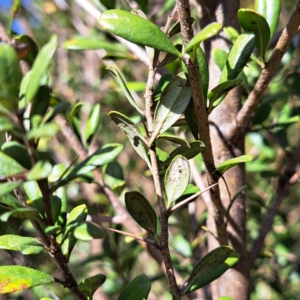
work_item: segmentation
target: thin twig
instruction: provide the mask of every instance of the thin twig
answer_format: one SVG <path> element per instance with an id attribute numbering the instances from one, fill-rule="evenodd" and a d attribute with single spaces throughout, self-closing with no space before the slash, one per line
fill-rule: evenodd
<path id="1" fill-rule="evenodd" d="M 259 104 L 264 93 L 272 79 L 279 64 L 283 56 L 286 52 L 295 34 L 298 32 L 300 23 L 300 1 L 298 1 L 286 26 L 282 33 L 272 54 L 261 73 L 253 89 L 249 95 L 243 106 L 237 115 L 236 119 L 232 123 L 228 131 L 228 135 L 227 140 L 231 139 L 237 136 L 237 132 L 240 131 L 244 132 L 247 128 L 249 122 L 252 117 L 252 114 L 255 110 Z"/>
<path id="2" fill-rule="evenodd" d="M 196 198 L 207 191 L 208 191 L 214 186 L 218 184 L 218 183 L 213 184 L 215 185 L 210 186 L 204 190 L 200 191 L 184 200 L 181 202 L 175 205 L 170 209 L 170 213 L 172 213 L 176 210 L 189 203 L 195 200 L 196 200 Z"/>

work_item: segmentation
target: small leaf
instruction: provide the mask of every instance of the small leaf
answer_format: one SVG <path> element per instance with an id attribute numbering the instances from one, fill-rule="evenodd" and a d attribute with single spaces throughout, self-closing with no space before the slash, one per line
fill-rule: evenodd
<path id="1" fill-rule="evenodd" d="M 105 234 L 102 228 L 94 223 L 88 222 L 81 222 L 75 227 L 74 231 L 74 235 L 76 239 L 84 241 L 90 241 L 94 239 L 101 239 L 103 238 Z"/>
<path id="2" fill-rule="evenodd" d="M 183 193 L 186 189 L 189 183 L 190 175 L 190 167 L 188 161 L 184 156 L 178 155 L 172 161 L 170 165 L 165 174 L 164 182 L 168 203 L 166 208 L 170 208 L 174 204 L 175 200 L 179 198 Z"/>
<path id="3" fill-rule="evenodd" d="M 115 78 L 119 84 L 122 89 L 122 90 L 127 98 L 127 99 L 132 106 L 142 115 L 145 113 L 139 108 L 129 90 L 127 86 L 124 78 L 120 71 L 114 66 L 111 65 L 106 68 L 112 73 L 112 74 Z"/>
<path id="4" fill-rule="evenodd" d="M 30 201 L 27 201 L 28 205 L 32 206 L 33 207 L 42 215 L 46 214 L 45 213 L 43 198 L 43 196 L 38 184 L 36 181 L 28 181 L 23 184 L 23 187 L 26 194 Z"/>
<path id="5" fill-rule="evenodd" d="M 180 117 L 184 112 L 190 100 L 191 94 L 191 88 L 187 84 L 184 73 L 180 73 L 172 79 L 162 94 L 161 98 L 156 108 L 154 116 L 154 127 L 153 131 L 149 145 L 151 145 L 156 138 L 162 133 L 172 126 Z"/>
<path id="6" fill-rule="evenodd" d="M 0 97 L 0 101 L 5 107 L 10 108 L 14 107 L 17 102 L 22 75 L 20 64 L 18 59 L 17 54 L 13 47 L 5 43 L 1 43 L 0 46 L 0 89 L 1 93 Z M 7 96 L 7 101 L 1 97 L 3 95 L 5 99 Z"/>
<path id="7" fill-rule="evenodd" d="M 229 40 L 233 43 L 234 43 L 239 36 L 240 35 L 239 33 L 234 27 L 228 26 L 229 27 L 224 27 L 223 29 L 227 36 Z"/>
<path id="8" fill-rule="evenodd" d="M 30 116 L 32 119 L 32 116 L 38 115 L 43 116 L 47 111 L 49 107 L 50 99 L 50 94 L 51 90 L 49 86 L 45 85 L 47 84 L 45 83 L 42 84 L 40 81 L 40 85 L 37 91 L 36 97 L 33 99 L 31 107 Z"/>
<path id="9" fill-rule="evenodd" d="M 16 141 L 6 141 L 2 146 L 2 150 L 5 154 L 9 156 L 15 160 L 25 168 L 28 169 L 32 168 L 31 167 L 30 157 L 29 156 L 27 150 L 25 146 Z"/>
<path id="10" fill-rule="evenodd" d="M 108 114 L 116 124 L 125 132 L 128 137 L 131 144 L 140 157 L 144 160 L 145 160 L 150 169 L 151 169 L 151 165 L 147 154 L 148 152 L 148 146 L 147 146 L 143 136 L 141 134 L 137 126 L 128 118 L 124 115 L 120 113 L 115 111 L 112 111 Z"/>
<path id="11" fill-rule="evenodd" d="M 184 113 L 186 123 L 196 141 L 198 138 L 199 133 L 198 130 L 198 126 L 197 121 L 195 115 L 195 111 L 194 106 L 193 99 L 191 98 L 187 107 Z"/>
<path id="12" fill-rule="evenodd" d="M 212 49 L 212 58 L 213 60 L 219 68 L 221 70 L 223 69 L 225 65 L 227 60 L 227 56 L 228 56 L 225 50 L 217 48 L 213 48 L 215 49 Z"/>
<path id="13" fill-rule="evenodd" d="M 42 47 L 35 60 L 32 68 L 32 72 L 29 80 L 28 87 L 26 94 L 26 101 L 28 102 L 32 101 L 37 92 L 42 78 L 47 71 L 47 70 L 55 52 L 58 46 L 57 40 L 57 36 L 53 35 L 52 35 L 48 43 Z"/>
<path id="14" fill-rule="evenodd" d="M 0 132 L 9 132 L 13 130 L 15 126 L 14 126 L 13 122 L 9 118 L 4 116 L 0 116 Z"/>
<path id="15" fill-rule="evenodd" d="M 112 162 L 104 166 L 103 171 L 104 176 L 103 177 L 105 184 L 107 185 L 114 191 L 119 195 L 124 188 L 126 184 L 124 177 L 123 170 L 121 166 L 118 162 Z"/>
<path id="16" fill-rule="evenodd" d="M 255 10 L 261 14 L 266 20 L 268 23 L 270 30 L 270 38 L 272 38 L 276 30 L 279 21 L 281 6 L 281 1 L 279 0 L 255 0 Z"/>
<path id="17" fill-rule="evenodd" d="M 56 224 L 60 226 L 65 226 L 66 222 L 67 212 L 67 197 L 66 192 L 64 187 L 59 187 L 54 193 L 55 196 L 60 199 L 61 206 L 58 217 L 56 221 Z"/>
<path id="18" fill-rule="evenodd" d="M 252 33 L 242 33 L 238 38 L 231 49 L 229 54 L 225 65 L 222 71 L 221 77 L 219 83 L 221 83 L 230 80 L 236 79 L 247 63 L 254 48 L 255 40 L 255 35 Z"/>
<path id="19" fill-rule="evenodd" d="M 21 181 L 12 181 L 14 182 L 10 182 L 0 183 L 0 196 L 10 193 L 10 192 L 19 187 L 22 183 Z"/>
<path id="20" fill-rule="evenodd" d="M 194 157 L 204 150 L 205 146 L 204 143 L 198 140 L 191 143 L 190 142 L 190 146 L 181 146 L 175 149 L 169 156 L 160 166 L 161 169 L 164 169 L 168 167 L 174 158 L 175 157 L 178 155 L 180 155 L 188 159 L 190 159 Z"/>
<path id="21" fill-rule="evenodd" d="M 10 265 L 12 266 L 0 266 L 0 294 L 10 293 L 30 288 L 36 286 L 43 285 L 49 283 L 54 282 L 54 278 L 47 274 L 37 270 L 21 266 L 16 266 Z"/>
<path id="22" fill-rule="evenodd" d="M 85 279 L 79 283 L 78 288 L 78 289 L 88 297 L 88 299 L 92 299 L 95 292 L 105 281 L 106 280 L 106 276 L 102 274 L 99 274 L 95 275 Z"/>
<path id="23" fill-rule="evenodd" d="M 238 262 L 239 258 L 240 257 L 238 253 L 234 251 L 232 251 L 225 261 L 218 266 L 208 272 L 201 278 L 196 282 L 194 284 L 191 288 L 187 293 L 192 292 L 210 283 L 221 276 L 224 273 L 230 268 L 231 268 Z"/>
<path id="24" fill-rule="evenodd" d="M 166 133 L 162 133 L 158 139 L 166 140 L 183 146 L 187 146 L 189 147 L 190 145 L 188 141 L 177 136 Z"/>
<path id="25" fill-rule="evenodd" d="M 96 104 L 92 109 L 89 117 L 86 124 L 85 133 L 86 144 L 89 146 L 91 143 L 93 139 L 96 134 L 100 124 L 101 116 L 100 114 L 101 110 L 100 104 Z"/>
<path id="26" fill-rule="evenodd" d="M 24 255 L 28 255 L 39 254 L 43 251 L 43 247 L 42 243 L 37 240 L 36 238 L 28 237 L 24 237 L 17 235 L 3 235 L 1 236 L 0 237 L 0 249 L 10 250 L 15 251 L 19 251 Z"/>
<path id="27" fill-rule="evenodd" d="M 201 48 L 202 47 L 198 47 L 197 49 L 196 47 L 196 55 L 199 67 L 199 72 L 200 76 L 201 84 L 203 95 L 205 102 L 207 99 L 208 90 L 209 84 L 209 70 L 205 54 Z"/>
<path id="28" fill-rule="evenodd" d="M 146 300 L 148 297 L 151 287 L 151 282 L 149 278 L 144 274 L 143 274 L 136 276 L 125 288 L 121 293 L 117 299 L 118 300 L 134 300 L 132 299 L 139 300 Z"/>
<path id="29" fill-rule="evenodd" d="M 188 53 L 195 49 L 202 41 L 206 40 L 215 35 L 219 32 L 222 26 L 222 24 L 214 22 L 210 24 L 209 24 L 200 31 L 197 35 L 193 37 L 187 45 L 185 51 L 185 53 Z"/>
<path id="30" fill-rule="evenodd" d="M 78 165 L 68 174 L 63 179 L 58 182 L 59 186 L 61 186 L 74 179 L 94 170 L 110 162 L 116 158 L 121 152 L 123 150 L 124 146 L 116 143 L 111 143 L 113 144 L 107 144 L 101 148 L 96 151 L 82 162 Z"/>
<path id="31" fill-rule="evenodd" d="M 39 222 L 42 222 L 42 220 L 38 212 L 35 210 L 31 208 L 19 208 L 12 210 L 5 213 L 0 216 L 0 220 L 3 222 L 7 222 L 10 217 L 18 218 L 23 219 L 29 219 L 31 218 Z"/>
<path id="32" fill-rule="evenodd" d="M 182 289 L 182 293 L 183 295 L 194 291 L 200 288 L 210 282 L 206 282 L 206 277 L 210 274 L 214 272 L 215 269 L 225 262 L 229 255 L 232 253 L 233 249 L 228 246 L 221 246 L 211 251 L 203 257 L 197 265 L 196 265 L 187 281 L 183 284 Z"/>
<path id="33" fill-rule="evenodd" d="M 74 208 L 73 208 L 68 217 L 67 222 L 67 227 L 70 227 L 70 225 L 74 226 L 73 225 L 86 220 L 88 213 L 87 206 L 85 204 L 79 205 Z"/>
<path id="34" fill-rule="evenodd" d="M 155 212 L 152 206 L 144 196 L 138 192 L 134 191 L 130 192 L 125 193 L 125 203 L 129 213 L 138 224 L 146 230 L 155 236 L 157 232 L 157 217 Z"/>
<path id="35" fill-rule="evenodd" d="M 220 104 L 230 90 L 234 88 L 239 85 L 242 81 L 242 79 L 233 79 L 235 80 L 231 80 L 223 82 L 218 85 L 210 91 L 208 95 L 209 101 L 209 107 L 208 111 L 210 112 L 216 107 Z"/>
<path id="36" fill-rule="evenodd" d="M 240 9 L 238 12 L 238 21 L 245 31 L 253 32 L 255 35 L 255 44 L 257 48 L 262 61 L 265 61 L 265 53 L 270 40 L 270 29 L 268 24 L 265 18 L 259 13 L 253 10 L 249 9 Z"/>
<path id="37" fill-rule="evenodd" d="M 192 184 L 188 184 L 187 188 L 186 189 L 182 195 L 176 200 L 176 203 L 178 203 L 195 194 L 199 192 L 200 190 L 200 188 Z"/>
<path id="38" fill-rule="evenodd" d="M 41 126 L 37 128 L 35 128 L 29 131 L 26 135 L 27 139 L 29 140 L 34 139 L 38 139 L 47 137 L 51 137 L 55 136 L 60 129 L 59 125 L 55 123 L 48 123 L 46 124 Z"/>
<path id="39" fill-rule="evenodd" d="M 0 178 L 3 177 L 11 176 L 22 173 L 24 172 L 24 168 L 16 161 L 9 156 L 4 153 L 5 152 L 0 151 Z"/>
<path id="40" fill-rule="evenodd" d="M 151 22 L 141 17 L 125 11 L 119 10 L 107 10 L 100 15 L 99 22 L 101 27 L 111 33 L 121 37 L 134 43 L 143 45 L 148 46 L 161 51 L 168 52 L 181 57 L 181 54 L 174 46 L 169 39 L 161 30 L 161 29 Z"/>
<path id="41" fill-rule="evenodd" d="M 53 167 L 49 161 L 45 161 L 39 160 L 29 172 L 27 176 L 27 179 L 30 180 L 38 180 L 43 179 L 48 177 L 51 172 Z"/>
<path id="42" fill-rule="evenodd" d="M 5 195 L 0 196 L 0 205 L 1 205 L 6 208 L 10 209 L 19 208 L 23 208 L 24 206 L 18 202 L 18 200 L 16 198 L 9 194 L 5 194 Z"/>
<path id="43" fill-rule="evenodd" d="M 217 169 L 222 175 L 229 169 L 241 163 L 251 162 L 254 157 L 254 155 L 243 155 L 241 156 L 227 160 L 228 161 L 225 161 L 218 166 Z"/>
<path id="44" fill-rule="evenodd" d="M 121 44 L 103 41 L 99 40 L 99 38 L 97 37 L 92 37 L 78 36 L 64 42 L 63 47 L 64 49 L 73 50 L 92 50 L 103 49 L 107 51 L 118 51 L 122 53 L 126 53 L 128 52 L 126 48 Z"/>

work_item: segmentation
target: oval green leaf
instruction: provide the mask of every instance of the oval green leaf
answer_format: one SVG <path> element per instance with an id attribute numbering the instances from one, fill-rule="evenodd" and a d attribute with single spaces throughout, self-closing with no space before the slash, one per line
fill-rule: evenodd
<path id="1" fill-rule="evenodd" d="M 27 90 L 26 95 L 26 101 L 27 103 L 31 101 L 33 99 L 37 92 L 42 78 L 47 71 L 48 68 L 55 52 L 58 46 L 57 40 L 57 36 L 56 35 L 52 35 L 48 43 L 42 47 L 35 60 L 33 64 L 31 75 L 29 81 Z"/>
<path id="2" fill-rule="evenodd" d="M 226 81 L 236 79 L 237 77 L 246 65 L 254 48 L 255 42 L 255 35 L 252 33 L 242 33 L 238 38 L 234 44 L 227 58 L 227 60 L 222 72 L 219 83 L 225 82 Z"/>
<path id="3" fill-rule="evenodd" d="M 4 195 L 9 193 L 18 187 L 22 184 L 22 181 L 15 181 L 13 182 L 8 182 L 0 183 L 0 196 Z"/>
<path id="4" fill-rule="evenodd" d="M 220 164 L 217 168 L 217 169 L 222 175 L 229 169 L 241 163 L 251 162 L 254 157 L 254 155 L 243 155 L 241 156 L 227 160 Z"/>
<path id="5" fill-rule="evenodd" d="M 214 22 L 210 24 L 209 24 L 200 31 L 197 35 L 193 37 L 187 45 L 184 53 L 188 53 L 195 49 L 202 41 L 206 40 L 215 35 L 219 32 L 222 26 L 222 24 Z"/>
<path id="6" fill-rule="evenodd" d="M 238 253 L 234 251 L 232 251 L 225 261 L 215 268 L 209 272 L 204 276 L 196 282 L 194 284 L 191 288 L 187 293 L 193 292 L 194 291 L 208 284 L 218 278 L 230 268 L 231 268 L 238 262 L 239 258 L 240 257 Z"/>
<path id="7" fill-rule="evenodd" d="M 23 208 L 23 205 L 21 203 L 20 204 L 16 198 L 9 194 L 5 194 L 5 195 L 0 196 L 0 205 L 8 209 L 21 208 Z"/>
<path id="8" fill-rule="evenodd" d="M 35 209 L 29 208 L 18 208 L 13 210 L 12 210 L 5 213 L 0 216 L 0 220 L 3 222 L 7 222 L 10 217 L 18 218 L 23 219 L 33 219 L 39 222 L 42 222 L 42 220 L 39 214 Z"/>
<path id="9" fill-rule="evenodd" d="M 158 104 L 155 111 L 154 118 L 153 131 L 149 145 L 151 145 L 158 136 L 172 126 L 180 117 L 184 112 L 190 100 L 191 94 L 191 89 L 188 85 L 183 72 L 173 78 L 164 91 Z"/>
<path id="10" fill-rule="evenodd" d="M 60 129 L 59 125 L 53 122 L 54 123 L 48 123 L 41 126 L 37 128 L 35 128 L 29 131 L 26 135 L 26 136 L 28 140 L 33 139 L 38 139 L 47 137 L 51 137 L 55 135 Z"/>
<path id="11" fill-rule="evenodd" d="M 134 43 L 143 45 L 151 47 L 158 50 L 166 52 L 171 53 L 181 58 L 181 54 L 174 46 L 169 39 L 161 30 L 161 29 L 151 22 L 141 17 L 131 13 L 125 11 L 119 10 L 108 10 L 101 14 L 99 20 L 100 26 L 111 33 L 126 39 Z"/>
<path id="12" fill-rule="evenodd" d="M 258 52 L 263 62 L 265 61 L 265 53 L 270 40 L 270 29 L 268 24 L 265 18 L 259 13 L 253 10 L 249 9 L 240 9 L 238 12 L 238 21 L 245 31 L 252 32 L 255 34 L 255 44 L 258 50 Z"/>
<path id="13" fill-rule="evenodd" d="M 207 60 L 205 54 L 201 48 L 202 47 L 197 47 L 196 52 L 197 62 L 198 60 L 199 72 L 200 76 L 201 84 L 203 95 L 205 102 L 207 99 L 207 97 L 209 85 L 209 70 Z"/>
<path id="14" fill-rule="evenodd" d="M 225 262 L 228 257 L 233 251 L 232 247 L 228 246 L 221 246 L 211 251 L 203 257 L 197 265 L 196 265 L 187 281 L 183 284 L 182 289 L 182 295 L 186 294 L 196 290 L 208 283 L 206 279 L 209 274 L 214 273 L 214 270 Z"/>
<path id="15" fill-rule="evenodd" d="M 42 161 L 38 161 L 29 172 L 27 176 L 27 179 L 30 180 L 38 180 L 43 179 L 48 177 L 48 176 L 51 172 L 53 167 L 49 161 L 44 161 L 40 160 Z"/>
<path id="16" fill-rule="evenodd" d="M 188 160 L 184 157 L 178 154 L 172 161 L 166 172 L 164 180 L 165 189 L 167 197 L 168 202 L 167 204 L 167 208 L 170 208 L 179 197 L 183 194 L 187 187 L 189 183 L 190 177 L 190 168 Z"/>
<path id="17" fill-rule="evenodd" d="M 100 104 L 95 104 L 92 109 L 86 124 L 85 133 L 85 137 L 87 146 L 89 146 L 91 143 L 93 139 L 96 134 L 100 124 L 101 118 L 101 108 Z"/>
<path id="18" fill-rule="evenodd" d="M 88 299 L 92 299 L 95 292 L 105 281 L 106 280 L 106 276 L 102 274 L 99 274 L 95 275 L 85 279 L 79 283 L 78 288 L 78 289 L 88 297 Z"/>
<path id="19" fill-rule="evenodd" d="M 5 152 L 0 151 L 0 178 L 3 178 L 7 176 L 12 176 L 24 172 L 24 168 L 16 161 L 12 158 L 4 153 Z"/>
<path id="20" fill-rule="evenodd" d="M 138 192 L 134 191 L 130 192 L 125 193 L 125 203 L 128 211 L 135 221 L 143 228 L 152 234 L 155 235 L 157 234 L 157 217 L 155 212 L 152 206 L 144 196 Z"/>
<path id="21" fill-rule="evenodd" d="M 29 255 L 38 254 L 42 252 L 43 250 L 43 245 L 36 238 L 28 237 L 24 237 L 17 235 L 4 235 L 0 236 L 0 249 L 3 249 L 15 251 L 19 251 L 24 255 Z"/>
<path id="22" fill-rule="evenodd" d="M 5 154 L 9 156 L 15 160 L 25 168 L 28 169 L 32 168 L 31 167 L 30 157 L 29 156 L 27 150 L 25 146 L 16 141 L 6 141 L 2 146 L 2 150 Z"/>
<path id="23" fill-rule="evenodd" d="M 146 300 L 148 297 L 151 287 L 151 282 L 149 278 L 144 274 L 143 274 L 136 276 L 125 288 L 121 293 L 119 296 L 117 300 L 134 300 L 132 299 L 141 300 Z"/>
<path id="24" fill-rule="evenodd" d="M 47 274 L 37 270 L 21 266 L 0 266 L 0 294 L 10 293 L 18 291 L 53 282 L 55 281 L 53 277 Z"/>
<path id="25" fill-rule="evenodd" d="M 281 1 L 279 0 L 255 0 L 255 4 L 254 9 L 261 14 L 265 18 L 268 23 L 270 30 L 270 38 L 272 38 L 276 30 L 279 21 L 281 6 Z"/>

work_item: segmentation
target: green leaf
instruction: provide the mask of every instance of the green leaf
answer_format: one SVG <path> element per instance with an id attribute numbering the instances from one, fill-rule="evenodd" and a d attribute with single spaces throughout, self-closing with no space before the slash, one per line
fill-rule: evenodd
<path id="1" fill-rule="evenodd" d="M 42 47 L 35 60 L 32 68 L 32 72 L 29 80 L 28 87 L 26 94 L 26 101 L 29 102 L 33 99 L 37 92 L 42 78 L 47 71 L 48 68 L 55 52 L 58 46 L 57 40 L 57 36 L 56 35 L 52 35 L 49 42 L 45 45 Z"/>
<path id="2" fill-rule="evenodd" d="M 21 203 L 20 204 L 16 198 L 9 194 L 5 194 L 5 195 L 0 196 L 0 205 L 1 205 L 6 208 L 11 209 L 18 208 L 22 208 L 24 207 Z"/>
<path id="3" fill-rule="evenodd" d="M 123 145 L 115 143 L 111 143 L 113 144 L 107 144 L 100 148 L 78 165 L 68 174 L 63 179 L 58 182 L 60 187 L 61 186 L 72 180 L 96 169 L 112 161 L 113 160 L 120 154 L 124 147 Z"/>
<path id="4" fill-rule="evenodd" d="M 160 168 L 160 169 L 164 169 L 168 167 L 174 158 L 175 157 L 178 155 L 180 155 L 188 159 L 190 159 L 194 157 L 200 153 L 200 152 L 204 151 L 205 147 L 204 143 L 198 140 L 193 142 L 188 146 L 181 146 L 175 149 L 163 163 L 161 163 Z"/>
<path id="5" fill-rule="evenodd" d="M 51 172 L 53 167 L 49 161 L 43 161 L 41 160 L 37 162 L 29 172 L 27 176 L 27 179 L 30 180 L 38 180 L 43 179 L 48 177 Z"/>
<path id="6" fill-rule="evenodd" d="M 87 296 L 89 300 L 93 299 L 93 295 L 98 288 L 105 282 L 106 278 L 106 276 L 102 274 L 98 274 L 96 275 L 95 275 L 85 279 L 79 283 L 78 288 L 79 290 Z"/>
<path id="7" fill-rule="evenodd" d="M 152 206 L 144 196 L 138 192 L 134 191 L 130 192 L 125 193 L 125 203 L 128 211 L 135 221 L 143 228 L 149 232 L 153 235 L 156 236 L 157 232 L 157 217 L 155 212 Z"/>
<path id="8" fill-rule="evenodd" d="M 67 212 L 67 196 L 64 187 L 60 187 L 54 192 L 54 196 L 55 196 L 60 199 L 61 206 L 60 209 L 58 217 L 56 221 L 56 224 L 60 226 L 65 226 L 66 222 Z M 52 205 L 53 207 L 53 204 Z"/>
<path id="9" fill-rule="evenodd" d="M 115 78 L 119 84 L 126 97 L 131 105 L 142 115 L 145 113 L 139 108 L 130 92 L 127 86 L 124 78 L 120 71 L 114 66 L 111 65 L 107 67 L 107 68 Z"/>
<path id="10" fill-rule="evenodd" d="M 63 47 L 64 49 L 73 50 L 92 50 L 103 49 L 107 51 L 118 51 L 123 53 L 127 53 L 128 52 L 126 48 L 121 44 L 103 41 L 99 40 L 99 37 L 90 37 L 78 36 L 64 42 Z"/>
<path id="11" fill-rule="evenodd" d="M 46 214 L 45 213 L 43 198 L 43 196 L 38 184 L 36 181 L 28 181 L 23 184 L 23 187 L 26 194 L 30 201 L 26 202 L 29 203 L 27 204 L 33 207 L 42 215 Z"/>
<path id="12" fill-rule="evenodd" d="M 0 266 L 0 294 L 10 293 L 34 287 L 35 286 L 43 285 L 49 283 L 54 282 L 54 278 L 47 274 L 37 270 L 21 266 L 16 266 L 10 265 L 12 266 Z"/>
<path id="13" fill-rule="evenodd" d="M 228 26 L 229 27 L 224 27 L 223 29 L 229 40 L 233 43 L 234 43 L 239 36 L 240 35 L 239 33 L 234 27 Z"/>
<path id="14" fill-rule="evenodd" d="M 221 83 L 211 90 L 208 95 L 209 101 L 209 107 L 208 111 L 210 112 L 216 107 L 220 104 L 230 90 L 234 88 L 239 85 L 242 81 L 242 79 L 236 79 L 232 80 L 229 80 Z"/>
<path id="15" fill-rule="evenodd" d="M 79 240 L 86 241 L 90 241 L 94 239 L 101 239 L 103 238 L 105 234 L 102 228 L 96 224 L 95 223 L 87 222 L 84 222 L 86 221 L 80 223 L 75 227 L 74 232 L 74 237 Z"/>
<path id="16" fill-rule="evenodd" d="M 101 28 L 110 32 L 111 33 L 121 37 L 134 43 L 143 45 L 151 47 L 158 50 L 166 52 L 171 53 L 181 58 L 181 54 L 174 46 L 169 39 L 161 30 L 161 29 L 151 22 L 141 17 L 131 13 L 125 11 L 119 10 L 108 10 L 100 15 L 99 21 Z"/>
<path id="17" fill-rule="evenodd" d="M 190 100 L 191 94 L 191 88 L 187 84 L 184 73 L 180 73 L 172 79 L 162 94 L 161 98 L 156 108 L 154 116 L 153 132 L 149 144 L 150 146 L 158 136 L 172 126 L 180 117 L 184 112 Z"/>
<path id="18" fill-rule="evenodd" d="M 184 295 L 202 287 L 211 281 L 207 282 L 206 278 L 211 274 L 214 273 L 215 269 L 225 262 L 228 257 L 233 251 L 232 247 L 228 246 L 221 246 L 207 253 L 195 267 L 187 281 L 183 284 L 182 289 L 182 294 Z"/>
<path id="19" fill-rule="evenodd" d="M 11 120 L 7 117 L 4 116 L 0 116 L 0 132 L 9 132 L 13 130 L 14 129 L 14 125 L 12 121 L 13 120 Z"/>
<path id="20" fill-rule="evenodd" d="M 177 136 L 166 133 L 164 133 L 160 135 L 158 139 L 166 140 L 183 146 L 187 146 L 189 147 L 190 145 L 188 141 Z"/>
<path id="21" fill-rule="evenodd" d="M 176 200 L 176 203 L 178 203 L 195 194 L 199 192 L 200 190 L 200 188 L 192 184 L 188 184 L 187 188 L 186 189 L 182 195 Z"/>
<path id="22" fill-rule="evenodd" d="M 219 32 L 222 26 L 222 24 L 214 22 L 210 24 L 209 24 L 200 31 L 197 35 L 193 37 L 187 45 L 185 49 L 184 53 L 188 53 L 195 49 L 202 41 L 206 40 L 215 35 Z"/>
<path id="23" fill-rule="evenodd" d="M 225 50 L 217 48 L 213 48 L 215 49 L 212 49 L 212 58 L 213 60 L 219 68 L 221 70 L 223 69 L 225 65 L 227 60 L 227 56 L 228 56 Z"/>
<path id="24" fill-rule="evenodd" d="M 184 113 L 186 123 L 196 141 L 198 138 L 198 134 L 199 134 L 198 130 L 198 126 L 197 121 L 195 115 L 195 111 L 194 106 L 193 99 L 191 98 L 187 107 Z"/>
<path id="25" fill-rule="evenodd" d="M 189 184 L 190 176 L 190 168 L 188 160 L 184 157 L 178 154 L 172 161 L 165 174 L 164 181 L 165 189 L 168 201 L 167 208 L 170 208 L 174 204 L 175 200 L 179 198 L 184 192 Z"/>
<path id="26" fill-rule="evenodd" d="M 0 216 L 0 220 L 3 222 L 7 222 L 10 217 L 18 218 L 23 219 L 29 219 L 31 218 L 39 222 L 42 222 L 42 220 L 38 212 L 35 210 L 31 208 L 18 208 L 10 211 L 6 212 Z"/>
<path id="27" fill-rule="evenodd" d="M 29 140 L 34 139 L 38 139 L 42 138 L 55 136 L 60 129 L 59 125 L 55 123 L 48 123 L 46 124 L 41 126 L 37 128 L 31 129 L 26 135 L 27 139 Z"/>
<path id="28" fill-rule="evenodd" d="M 270 29 L 268 24 L 265 18 L 259 13 L 253 10 L 249 9 L 240 9 L 238 12 L 238 21 L 245 31 L 253 32 L 255 35 L 255 44 L 258 50 L 258 52 L 263 62 L 265 61 L 265 53 L 270 40 Z"/>
<path id="29" fill-rule="evenodd" d="M 117 299 L 118 300 L 134 300 L 132 299 L 139 300 L 146 300 L 148 297 L 151 287 L 151 282 L 149 278 L 144 274 L 143 274 L 136 276 L 125 288 L 121 293 Z"/>
<path id="30" fill-rule="evenodd" d="M 3 103 L 5 107 L 10 108 L 14 107 L 16 105 L 19 92 L 20 85 L 22 77 L 22 74 L 19 61 L 17 55 L 16 51 L 10 45 L 5 43 L 1 43 L 0 46 L 0 92 L 1 90 L 0 101 L 2 105 Z M 5 97 L 2 99 L 1 94 Z"/>
<path id="31" fill-rule="evenodd" d="M 20 181 L 13 181 L 15 182 L 10 182 L 0 183 L 0 196 L 4 195 L 9 193 L 21 185 L 23 183 Z"/>
<path id="32" fill-rule="evenodd" d="M 24 172 L 24 168 L 16 161 L 9 156 L 4 153 L 5 152 L 0 151 L 0 178 L 3 177 L 11 176 L 22 173 Z"/>
<path id="33" fill-rule="evenodd" d="M 230 159 L 221 163 L 217 168 L 217 169 L 222 175 L 229 169 L 241 163 L 251 162 L 254 157 L 254 155 L 243 155 L 238 157 Z"/>
<path id="34" fill-rule="evenodd" d="M 30 157 L 29 156 L 27 150 L 25 146 L 16 141 L 6 141 L 2 146 L 2 150 L 4 153 L 12 158 L 25 168 L 28 169 L 32 168 L 31 167 Z"/>
<path id="35" fill-rule="evenodd" d="M 204 99 L 206 102 L 207 98 L 208 91 L 209 85 L 209 70 L 205 54 L 201 48 L 202 47 L 198 47 L 197 49 L 196 47 L 196 55 L 198 63 L 199 68 L 199 72 L 201 81 L 201 85 Z"/>
<path id="36" fill-rule="evenodd" d="M 198 279 L 187 293 L 192 292 L 208 284 L 218 278 L 230 268 L 234 266 L 238 261 L 240 256 L 237 252 L 233 251 L 232 251 L 225 261 L 218 266 L 206 273 L 203 277 Z"/>
<path id="37" fill-rule="evenodd" d="M 124 115 L 120 113 L 115 111 L 112 111 L 108 114 L 116 124 L 125 132 L 128 137 L 131 144 L 140 157 L 144 160 L 145 160 L 150 169 L 151 169 L 151 165 L 147 154 L 148 152 L 148 147 L 146 143 L 137 126 L 128 118 Z"/>
<path id="38" fill-rule="evenodd" d="M 33 115 L 39 115 L 43 116 L 47 111 L 49 106 L 50 100 L 50 93 L 51 91 L 49 87 L 44 83 L 43 85 L 40 85 L 37 91 L 36 97 L 33 99 L 31 107 L 30 115 L 31 119 Z"/>
<path id="39" fill-rule="evenodd" d="M 281 1 L 279 0 L 255 0 L 255 10 L 261 14 L 266 20 L 268 23 L 270 30 L 270 38 L 272 38 L 276 30 L 279 21 L 281 6 Z"/>
<path id="40" fill-rule="evenodd" d="M 10 250 L 15 251 L 20 251 L 23 255 L 27 255 L 40 254 L 43 250 L 44 249 L 42 243 L 37 240 L 36 238 L 28 237 L 24 237 L 17 235 L 3 235 L 1 236 L 0 237 L 0 249 Z"/>
<path id="41" fill-rule="evenodd" d="M 252 33 L 242 33 L 238 38 L 234 44 L 227 58 L 227 60 L 222 72 L 219 83 L 221 83 L 230 80 L 236 79 L 247 63 L 254 48 L 255 40 L 255 35 Z"/>
<path id="42" fill-rule="evenodd" d="M 95 104 L 92 109 L 86 124 L 85 133 L 86 144 L 89 146 L 91 143 L 93 139 L 96 134 L 100 124 L 101 116 L 101 108 L 100 104 Z"/>
<path id="43" fill-rule="evenodd" d="M 67 227 L 69 227 L 70 225 L 74 226 L 73 225 L 86 220 L 88 213 L 87 207 L 85 204 L 81 204 L 72 209 L 67 220 Z"/>

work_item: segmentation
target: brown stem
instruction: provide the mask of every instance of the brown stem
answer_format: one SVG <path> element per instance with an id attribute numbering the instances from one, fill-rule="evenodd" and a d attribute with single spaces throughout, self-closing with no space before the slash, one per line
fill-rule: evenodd
<path id="1" fill-rule="evenodd" d="M 259 104 L 264 93 L 272 79 L 279 64 L 283 56 L 286 52 L 295 34 L 298 32 L 300 23 L 300 1 L 298 1 L 286 26 L 282 33 L 272 54 L 261 74 L 253 89 L 249 95 L 245 103 L 239 112 L 236 118 L 232 123 L 230 128 L 229 133 L 228 139 L 235 137 L 237 131 L 245 131 L 253 113 Z"/>
<path id="2" fill-rule="evenodd" d="M 211 143 L 207 107 L 203 95 L 199 70 L 197 60 L 193 61 L 188 55 L 185 55 L 185 63 L 187 67 L 191 86 L 198 129 L 200 139 L 205 143 L 205 149 L 202 153 L 203 159 L 206 167 L 208 184 L 210 186 L 215 185 L 210 191 L 211 199 L 214 206 L 213 210 L 214 218 L 216 224 L 218 239 L 220 244 L 227 244 L 228 242 L 227 234 L 224 219 L 224 209 L 221 202 L 219 188 L 217 184 L 220 176 L 216 169 L 213 156 Z M 192 21 L 190 12 L 189 1 L 187 0 L 177 0 L 177 8 L 181 25 L 181 29 L 184 43 L 185 46 L 193 37 Z"/>

